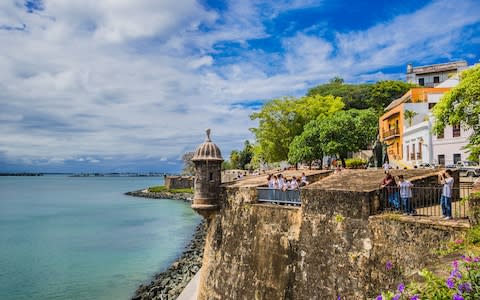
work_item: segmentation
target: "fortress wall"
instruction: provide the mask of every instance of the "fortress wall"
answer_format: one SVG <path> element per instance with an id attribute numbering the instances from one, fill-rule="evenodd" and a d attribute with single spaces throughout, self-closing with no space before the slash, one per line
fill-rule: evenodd
<path id="1" fill-rule="evenodd" d="M 221 209 L 210 218 L 200 284 L 199 299 L 336 299 L 339 295 L 345 299 L 365 299 L 376 295 L 385 288 L 395 287 L 434 260 L 434 249 L 444 247 L 444 243 L 462 237 L 468 224 L 452 228 L 446 221 L 433 222 L 417 217 L 393 215 L 373 215 L 378 205 L 378 191 L 327 190 L 326 185 L 302 189 L 302 208 L 256 203 L 256 187 L 223 187 L 221 193 Z M 386 270 L 385 265 L 388 260 L 393 263 L 392 270 Z"/>
<path id="2" fill-rule="evenodd" d="M 290 286 L 293 279 L 293 270 L 296 260 L 295 244 L 299 237 L 300 221 L 300 209 L 295 207 L 250 203 L 257 190 L 245 188 L 230 189 L 225 193 L 226 201 L 221 211 L 210 219 L 200 283 L 199 299 L 288 299 L 291 292 Z"/>

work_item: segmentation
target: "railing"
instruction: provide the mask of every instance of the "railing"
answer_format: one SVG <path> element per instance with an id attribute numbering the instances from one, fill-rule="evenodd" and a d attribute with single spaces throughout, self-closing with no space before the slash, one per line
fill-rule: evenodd
<path id="1" fill-rule="evenodd" d="M 258 202 L 265 202 L 277 204 L 287 204 L 292 205 L 299 206 L 301 205 L 300 194 L 300 189 L 292 190 L 286 190 L 284 191 L 280 189 L 272 189 L 265 187 L 257 187 L 258 197 Z"/>
<path id="2" fill-rule="evenodd" d="M 411 188 L 412 196 L 408 201 L 406 201 L 400 197 L 400 189 L 397 187 L 386 187 L 380 190 L 380 202 L 381 210 L 386 211 L 399 211 L 410 214 L 430 216 L 443 216 L 440 200 L 441 199 L 443 186 L 440 185 L 436 186 L 428 186 L 430 187 L 415 186 Z M 451 207 L 452 218 L 467 218 L 468 214 L 468 204 L 466 200 L 470 194 L 472 189 L 472 185 L 465 185 L 461 184 L 460 187 L 452 188 Z"/>
<path id="3" fill-rule="evenodd" d="M 397 128 L 393 128 L 395 129 L 387 130 L 388 131 L 383 131 L 383 136 L 384 138 L 388 138 L 394 136 L 399 135 L 399 129 Z"/>

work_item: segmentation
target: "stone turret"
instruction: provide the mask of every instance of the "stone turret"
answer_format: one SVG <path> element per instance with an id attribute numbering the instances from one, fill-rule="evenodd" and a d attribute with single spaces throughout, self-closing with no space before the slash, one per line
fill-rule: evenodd
<path id="1" fill-rule="evenodd" d="M 220 150 L 217 145 L 212 142 L 210 136 L 210 129 L 207 129 L 205 142 L 198 147 L 192 159 L 192 160 L 195 165 L 196 176 L 194 186 L 194 198 L 192 206 L 193 209 L 203 216 L 207 218 L 219 208 L 219 189 L 221 182 L 221 167 L 223 160 Z"/>

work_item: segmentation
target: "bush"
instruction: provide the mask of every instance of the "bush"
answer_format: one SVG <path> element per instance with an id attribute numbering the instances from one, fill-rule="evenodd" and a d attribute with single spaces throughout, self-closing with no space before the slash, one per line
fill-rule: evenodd
<path id="1" fill-rule="evenodd" d="M 166 186 L 155 186 L 148 188 L 148 191 L 151 192 L 160 192 L 167 191 L 167 190 Z"/>
<path id="2" fill-rule="evenodd" d="M 359 158 L 353 158 L 349 159 L 346 159 L 345 163 L 347 168 L 354 168 L 352 169 L 364 168 L 367 163 L 367 161 Z"/>
<path id="3" fill-rule="evenodd" d="M 149 193 L 150 192 L 162 192 L 179 193 L 193 193 L 193 190 L 190 188 L 169 189 L 168 190 L 166 186 L 155 186 L 148 188 Z"/>
<path id="4" fill-rule="evenodd" d="M 467 256 L 462 256 L 461 260 L 454 260 L 452 263 L 452 268 L 449 276 L 446 280 L 441 278 L 426 270 L 424 270 L 419 273 L 424 279 L 424 283 L 413 283 L 406 287 L 400 283 L 396 291 L 387 291 L 376 297 L 377 300 L 400 300 L 447 299 L 461 300 L 480 299 L 480 258 Z"/>

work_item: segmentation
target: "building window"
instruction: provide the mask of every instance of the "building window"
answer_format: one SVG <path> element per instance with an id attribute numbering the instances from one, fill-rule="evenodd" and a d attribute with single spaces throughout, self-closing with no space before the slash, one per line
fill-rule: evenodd
<path id="1" fill-rule="evenodd" d="M 460 126 L 460 124 L 454 124 L 452 127 L 453 133 L 453 137 L 460 137 L 461 133 Z"/>
<path id="2" fill-rule="evenodd" d="M 209 180 L 212 181 L 213 179 L 213 174 L 211 171 L 209 174 Z"/>
<path id="3" fill-rule="evenodd" d="M 419 77 L 418 82 L 420 86 L 424 86 L 425 82 L 424 83 L 424 78 L 420 78 Z"/>
<path id="4" fill-rule="evenodd" d="M 412 151 L 410 159 L 411 157 L 411 160 L 415 160 L 415 144 L 412 144 Z"/>
<path id="5" fill-rule="evenodd" d="M 422 142 L 419 142 L 418 144 L 418 148 L 417 159 L 420 160 L 422 159 Z"/>
<path id="6" fill-rule="evenodd" d="M 428 103 L 428 108 L 429 110 L 433 108 L 436 104 L 437 103 Z"/>
<path id="7" fill-rule="evenodd" d="M 453 160 L 454 164 L 457 164 L 457 162 L 461 161 L 461 154 L 453 154 Z"/>
<path id="8" fill-rule="evenodd" d="M 439 76 L 434 76 L 433 79 L 434 84 L 435 83 L 439 83 L 440 81 L 440 80 Z"/>
<path id="9" fill-rule="evenodd" d="M 439 165 L 440 165 L 444 166 L 445 164 L 445 155 L 441 154 L 443 155 L 438 155 L 438 161 Z"/>
<path id="10" fill-rule="evenodd" d="M 437 135 L 437 139 L 443 139 L 444 137 L 444 130 L 442 130 L 442 132 Z"/>
<path id="11" fill-rule="evenodd" d="M 406 148 L 406 156 L 407 160 L 410 160 L 410 156 L 409 145 L 407 145 Z"/>

